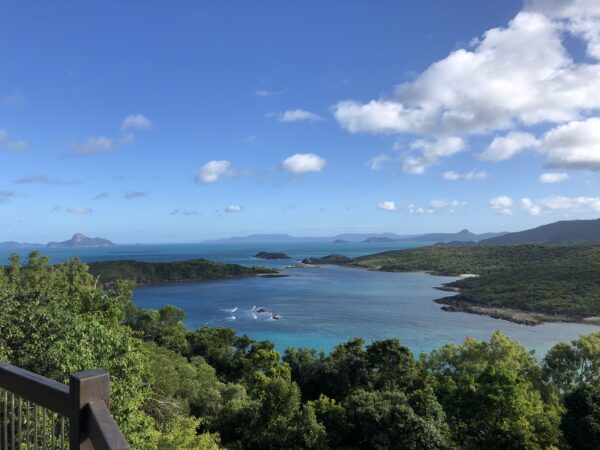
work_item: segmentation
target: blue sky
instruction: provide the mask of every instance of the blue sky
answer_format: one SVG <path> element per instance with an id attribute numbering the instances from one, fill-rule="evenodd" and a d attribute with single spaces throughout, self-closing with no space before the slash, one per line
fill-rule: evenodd
<path id="1" fill-rule="evenodd" d="M 477 232 L 524 229 L 564 218 L 594 218 L 600 213 L 600 118 L 600 9 L 594 0 L 477 1 L 473 0 L 283 2 L 279 1 L 181 1 L 25 2 L 0 2 L 0 240 L 42 241 L 63 239 L 78 231 L 123 242 L 192 242 L 207 238 L 262 232 L 282 232 L 298 235 L 331 235 L 344 232 L 383 232 L 412 233 L 469 229 Z"/>

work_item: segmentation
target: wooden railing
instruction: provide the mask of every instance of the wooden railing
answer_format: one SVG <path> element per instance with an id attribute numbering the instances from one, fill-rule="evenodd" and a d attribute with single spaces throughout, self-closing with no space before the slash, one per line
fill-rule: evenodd
<path id="1" fill-rule="evenodd" d="M 0 450 L 28 450 L 33 449 L 56 450 L 122 450 L 130 449 L 109 411 L 109 374 L 105 370 L 98 369 L 71 374 L 68 386 L 12 365 L 0 362 Z"/>

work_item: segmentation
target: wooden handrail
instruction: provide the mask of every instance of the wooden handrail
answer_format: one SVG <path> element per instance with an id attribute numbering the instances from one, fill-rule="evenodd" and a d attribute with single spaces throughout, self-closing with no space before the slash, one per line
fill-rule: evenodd
<path id="1" fill-rule="evenodd" d="M 69 420 L 69 449 L 74 450 L 129 450 L 128 445 L 111 415 L 109 407 L 109 375 L 107 371 L 98 369 L 71 374 L 68 386 L 58 382 L 9 364 L 0 362 L 0 388 L 45 409 L 52 411 Z M 4 439 L 6 443 L 6 422 L 4 428 Z M 17 439 L 22 440 L 20 431 Z M 11 439 L 15 439 L 14 432 Z M 13 420 L 15 413 L 13 408 Z"/>
<path id="2" fill-rule="evenodd" d="M 128 450 L 129 447 L 116 423 L 110 413 L 106 405 L 103 401 L 97 401 L 88 403 L 89 412 L 87 418 L 87 424 L 88 434 L 93 444 L 94 450 Z"/>
<path id="3" fill-rule="evenodd" d="M 68 416 L 71 410 L 69 399 L 69 387 L 63 384 L 26 370 L 6 363 L 0 362 L 0 387 L 22 398 L 33 402 L 45 408 L 55 412 L 63 416 Z"/>

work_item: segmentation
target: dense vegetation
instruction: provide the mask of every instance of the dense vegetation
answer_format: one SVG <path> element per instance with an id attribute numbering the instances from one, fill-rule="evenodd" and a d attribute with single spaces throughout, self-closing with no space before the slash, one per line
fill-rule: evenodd
<path id="1" fill-rule="evenodd" d="M 600 447 L 600 332 L 567 344 L 556 345 L 540 363 L 518 343 L 496 332 L 488 343 L 467 339 L 462 345 L 447 345 L 417 358 L 395 338 L 367 344 L 359 338 L 339 345 L 328 355 L 308 349 L 290 349 L 281 357 L 270 342 L 258 342 L 225 328 L 201 328 L 190 331 L 183 324 L 184 312 L 170 305 L 153 312 L 136 308 L 131 301 L 131 282 L 116 282 L 106 291 L 99 287 L 86 266 L 75 260 L 50 267 L 47 259 L 34 252 L 24 266 L 13 256 L 10 267 L 0 270 L 0 358 L 65 383 L 70 372 L 102 366 L 111 372 L 111 409 L 133 449 L 153 450 L 232 449 L 553 449 L 560 448 L 587 449 Z"/>
<path id="2" fill-rule="evenodd" d="M 193 260 L 170 262 L 144 262 L 133 260 L 118 260 L 89 263 L 89 270 L 91 274 L 99 278 L 104 284 L 113 282 L 117 280 L 128 280 L 133 281 L 137 284 L 144 284 L 166 282 L 210 280 L 232 278 L 262 274 L 271 274 L 277 271 L 262 267 L 247 267 L 235 264 L 226 264 L 203 259 L 193 259 Z"/>
<path id="3" fill-rule="evenodd" d="M 600 315 L 600 245 L 554 246 L 528 245 L 514 245 L 447 246 L 437 245 L 429 247 L 386 252 L 357 258 L 352 263 L 359 266 L 388 271 L 427 271 L 438 274 L 451 275 L 474 273 L 481 276 L 460 280 L 450 285 L 461 289 L 461 299 L 473 304 L 490 307 L 512 308 L 524 311 L 563 315 L 575 318 Z"/>

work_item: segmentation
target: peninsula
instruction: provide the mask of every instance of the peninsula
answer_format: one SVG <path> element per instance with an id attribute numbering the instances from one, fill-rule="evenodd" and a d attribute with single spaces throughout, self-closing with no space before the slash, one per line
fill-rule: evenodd
<path id="1" fill-rule="evenodd" d="M 117 260 L 88 263 L 90 273 L 99 278 L 103 285 L 109 285 L 118 280 L 127 280 L 132 281 L 139 285 L 161 283 L 192 281 L 217 280 L 262 275 L 277 275 L 279 271 L 258 266 L 247 267 L 236 264 L 228 264 L 202 259 L 194 259 L 185 261 L 167 262 L 145 262 L 133 260 Z"/>
<path id="2" fill-rule="evenodd" d="M 304 261 L 316 264 L 338 264 L 390 272 L 414 272 L 423 271 L 431 274 L 458 277 L 456 281 L 444 285 L 440 289 L 455 295 L 436 300 L 446 311 L 460 311 L 487 315 L 529 325 L 553 321 L 600 323 L 600 245 L 588 244 L 584 245 L 556 246 L 532 244 L 517 245 L 433 246 L 384 252 L 351 259 L 333 255 L 322 258 L 308 258 Z M 466 278 L 464 274 L 478 274 Z"/>

